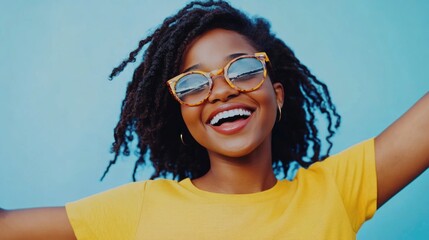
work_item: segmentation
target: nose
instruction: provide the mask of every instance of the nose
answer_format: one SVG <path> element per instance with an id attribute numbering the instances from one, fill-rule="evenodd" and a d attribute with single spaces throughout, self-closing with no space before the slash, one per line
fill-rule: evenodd
<path id="1" fill-rule="evenodd" d="M 213 74 L 211 75 L 213 83 L 211 93 L 208 99 L 208 102 L 213 103 L 220 101 L 224 102 L 238 95 L 239 95 L 240 92 L 230 86 L 224 77 L 223 74 Z"/>

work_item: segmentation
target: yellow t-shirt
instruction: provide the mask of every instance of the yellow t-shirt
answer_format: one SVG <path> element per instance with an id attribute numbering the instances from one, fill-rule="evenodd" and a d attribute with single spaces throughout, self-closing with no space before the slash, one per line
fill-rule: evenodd
<path id="1" fill-rule="evenodd" d="M 314 165 L 307 169 L 300 169 L 293 181 L 281 180 L 272 188 L 262 192 L 249 194 L 223 194 L 207 192 L 196 188 L 188 178 L 179 182 L 171 180 L 153 180 L 128 184 L 66 205 L 68 215 L 78 240 L 91 239 L 151 239 L 269 239 L 356 239 L 356 233 L 364 221 L 372 217 L 376 209 L 376 181 L 374 149 L 374 142 L 372 138 Z"/>

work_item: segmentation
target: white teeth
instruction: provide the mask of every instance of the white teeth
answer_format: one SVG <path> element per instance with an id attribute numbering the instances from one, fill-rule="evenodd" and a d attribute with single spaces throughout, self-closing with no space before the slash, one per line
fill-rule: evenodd
<path id="1" fill-rule="evenodd" d="M 250 116 L 251 114 L 252 113 L 248 110 L 244 109 L 231 109 L 233 110 L 229 110 L 217 113 L 212 119 L 210 122 L 211 125 L 215 125 L 216 124 L 222 119 L 237 116 Z"/>

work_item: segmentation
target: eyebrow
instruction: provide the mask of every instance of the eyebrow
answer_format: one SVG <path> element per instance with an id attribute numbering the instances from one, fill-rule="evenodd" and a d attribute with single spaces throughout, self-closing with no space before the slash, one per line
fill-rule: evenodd
<path id="1" fill-rule="evenodd" d="M 248 53 L 233 53 L 235 54 L 231 54 L 226 57 L 225 60 L 230 61 L 234 59 L 235 58 L 240 57 L 238 56 L 248 55 Z M 184 70 L 182 73 L 188 72 L 194 70 L 195 70 L 201 67 L 201 64 L 196 64 Z"/>

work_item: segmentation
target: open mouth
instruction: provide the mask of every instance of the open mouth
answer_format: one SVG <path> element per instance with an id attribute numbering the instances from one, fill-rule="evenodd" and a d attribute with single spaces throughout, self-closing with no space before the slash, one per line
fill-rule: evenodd
<path id="1" fill-rule="evenodd" d="M 237 109 L 233 109 L 217 113 L 208 123 L 214 126 L 220 126 L 225 123 L 229 122 L 233 122 L 242 119 L 246 119 L 253 113 L 249 110 L 241 108 Z"/>

